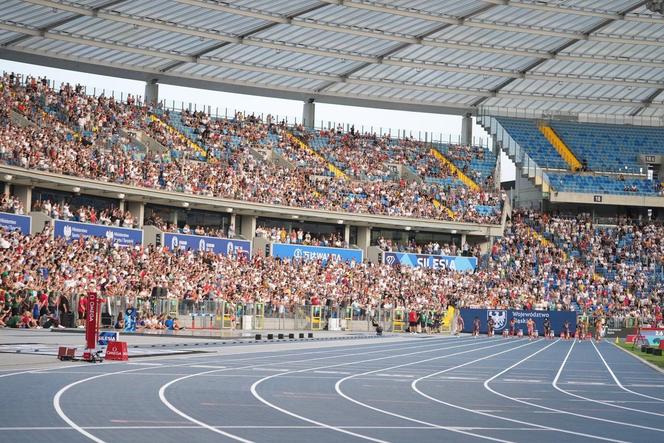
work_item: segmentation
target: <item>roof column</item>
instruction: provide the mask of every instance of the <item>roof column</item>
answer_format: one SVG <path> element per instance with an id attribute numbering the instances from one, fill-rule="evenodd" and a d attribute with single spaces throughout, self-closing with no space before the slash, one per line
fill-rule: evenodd
<path id="1" fill-rule="evenodd" d="M 159 100 L 158 91 L 159 87 L 158 83 L 156 79 L 146 81 L 144 99 L 145 97 L 145 103 L 149 105 L 153 105 L 154 106 L 158 104 Z"/>
<path id="2" fill-rule="evenodd" d="M 463 145 L 468 146 L 472 144 L 472 121 L 471 114 L 466 114 L 462 117 L 461 138 L 460 142 L 462 146 Z"/>
<path id="3" fill-rule="evenodd" d="M 304 102 L 303 107 L 303 112 L 302 123 L 304 127 L 309 128 L 314 128 L 315 118 L 315 106 L 313 97 L 308 99 L 308 100 Z"/>

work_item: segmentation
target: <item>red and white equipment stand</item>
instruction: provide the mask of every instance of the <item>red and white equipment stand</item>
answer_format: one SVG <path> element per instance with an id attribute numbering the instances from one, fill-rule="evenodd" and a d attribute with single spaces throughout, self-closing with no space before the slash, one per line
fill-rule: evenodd
<path id="1" fill-rule="evenodd" d="M 86 348 L 83 354 L 83 360 L 90 362 L 100 362 L 104 359 L 100 356 L 101 350 L 97 352 L 97 343 L 99 334 L 101 306 L 103 299 L 94 292 L 88 292 L 88 305 L 85 332 L 86 344 Z"/>

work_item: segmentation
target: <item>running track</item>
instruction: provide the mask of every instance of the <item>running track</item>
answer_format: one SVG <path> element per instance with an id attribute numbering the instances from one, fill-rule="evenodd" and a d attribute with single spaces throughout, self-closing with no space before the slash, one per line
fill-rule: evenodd
<path id="1" fill-rule="evenodd" d="M 443 441 L 498 442 L 664 442 L 664 376 L 608 343 L 454 337 L 415 338 L 406 336 L 321 347 L 312 342 L 309 349 L 285 349 L 277 343 L 267 352 L 256 352 L 248 345 L 245 353 L 230 355 L 211 354 L 199 356 L 173 357 L 96 365 L 76 363 L 53 369 L 0 373 L 0 441 L 25 442 L 215 442 L 219 441 L 250 442 L 438 442 Z"/>

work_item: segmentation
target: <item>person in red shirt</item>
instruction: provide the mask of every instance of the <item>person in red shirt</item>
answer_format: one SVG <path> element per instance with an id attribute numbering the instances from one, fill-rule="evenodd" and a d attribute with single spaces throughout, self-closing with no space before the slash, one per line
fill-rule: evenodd
<path id="1" fill-rule="evenodd" d="M 78 327 L 82 329 L 85 325 L 85 323 L 88 305 L 88 300 L 86 295 L 82 295 L 79 299 L 77 308 L 78 316 Z"/>
<path id="2" fill-rule="evenodd" d="M 409 317 L 409 332 L 412 333 L 417 333 L 418 313 L 414 309 L 410 309 L 408 317 Z"/>

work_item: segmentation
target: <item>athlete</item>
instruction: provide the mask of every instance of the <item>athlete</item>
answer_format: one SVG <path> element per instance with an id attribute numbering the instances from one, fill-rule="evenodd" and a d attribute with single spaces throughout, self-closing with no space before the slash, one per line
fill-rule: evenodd
<path id="1" fill-rule="evenodd" d="M 509 335 L 513 337 L 514 336 L 516 336 L 516 321 L 513 317 L 510 321 L 509 326 Z"/>
<path id="2" fill-rule="evenodd" d="M 480 332 L 480 320 L 478 316 L 477 315 L 473 321 L 473 335 L 474 337 L 478 337 Z"/>
<path id="3" fill-rule="evenodd" d="M 581 321 L 577 323 L 577 327 L 576 334 L 578 340 L 583 340 L 584 336 L 584 325 L 583 321 Z"/>
<path id="4" fill-rule="evenodd" d="M 493 337 L 494 335 L 494 325 L 495 323 L 492 317 L 489 317 L 488 321 L 487 322 L 488 331 L 487 332 L 488 337 Z"/>
<path id="5" fill-rule="evenodd" d="M 527 328 L 529 340 L 533 340 L 535 338 L 534 335 L 534 329 L 535 323 L 533 319 L 531 318 L 529 318 L 526 323 L 527 324 Z"/>
<path id="6" fill-rule="evenodd" d="M 565 320 L 563 324 L 563 328 L 561 334 L 561 338 L 568 339 L 570 338 L 570 325 L 568 320 Z"/>
<path id="7" fill-rule="evenodd" d="M 601 340 L 601 335 L 603 328 L 603 319 L 600 315 L 595 321 L 595 340 L 598 342 L 602 341 Z"/>
<path id="8" fill-rule="evenodd" d="M 549 317 L 545 318 L 543 323 L 544 329 L 544 333 L 545 339 L 546 339 L 550 338 L 551 332 L 551 323 Z"/>
<path id="9" fill-rule="evenodd" d="M 460 333 L 463 332 L 465 325 L 463 318 L 460 314 L 457 315 L 456 324 L 456 330 L 455 335 L 460 336 Z"/>

